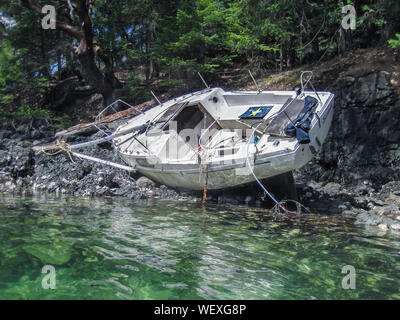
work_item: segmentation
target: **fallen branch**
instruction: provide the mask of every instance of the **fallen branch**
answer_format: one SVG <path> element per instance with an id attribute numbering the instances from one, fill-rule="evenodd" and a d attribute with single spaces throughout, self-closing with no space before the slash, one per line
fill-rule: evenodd
<path id="1" fill-rule="evenodd" d="M 139 111 L 144 111 L 158 104 L 154 99 L 138 105 L 133 108 L 130 108 L 108 116 L 105 116 L 101 121 L 81 124 L 76 125 L 65 130 L 57 132 L 55 135 L 55 137 L 72 135 L 82 133 L 92 129 L 99 130 L 94 125 L 110 123 L 119 120 L 123 119 L 130 118 L 139 114 Z"/>

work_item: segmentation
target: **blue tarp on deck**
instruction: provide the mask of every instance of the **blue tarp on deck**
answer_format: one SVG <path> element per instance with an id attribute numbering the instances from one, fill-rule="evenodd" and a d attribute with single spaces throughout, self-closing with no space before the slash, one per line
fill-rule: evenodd
<path id="1" fill-rule="evenodd" d="M 290 137 L 296 137 L 301 144 L 305 144 L 310 143 L 309 131 L 311 125 L 311 121 L 318 105 L 318 100 L 310 96 L 306 96 L 303 108 L 299 114 L 285 129 L 285 134 Z"/>

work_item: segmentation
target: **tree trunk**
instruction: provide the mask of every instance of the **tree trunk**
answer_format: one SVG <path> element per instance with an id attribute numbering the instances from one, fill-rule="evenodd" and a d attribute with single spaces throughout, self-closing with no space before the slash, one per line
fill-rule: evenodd
<path id="1" fill-rule="evenodd" d="M 312 42 L 312 56 L 314 60 L 318 60 L 321 56 L 320 51 L 318 39 L 316 39 L 316 40 Z"/>
<path id="2" fill-rule="evenodd" d="M 119 96 L 116 90 L 113 89 L 111 90 L 102 94 L 103 98 L 103 103 L 104 107 L 106 107 L 111 104 L 117 100 L 118 100 Z"/>
<path id="3" fill-rule="evenodd" d="M 338 54 L 340 55 L 344 54 L 347 50 L 351 49 L 352 45 L 351 29 L 345 30 L 342 26 L 339 31 L 338 44 Z M 343 1 L 341 2 L 344 7 L 345 3 Z"/>
<path id="4" fill-rule="evenodd" d="M 393 25 L 391 22 L 387 22 L 384 26 L 383 28 L 381 40 L 381 43 L 386 44 L 387 44 L 387 41 L 394 36 L 394 30 Z"/>
<path id="5" fill-rule="evenodd" d="M 150 13 L 148 19 L 150 20 L 147 22 L 146 43 L 146 80 L 150 80 L 153 78 L 154 70 L 154 64 L 153 60 L 151 56 L 151 47 L 155 34 L 155 26 L 153 14 Z"/>
<path id="6" fill-rule="evenodd" d="M 114 97 L 114 89 L 119 88 L 120 84 L 113 71 L 113 61 L 112 56 L 108 53 L 104 52 L 94 39 L 94 34 L 90 17 L 91 9 L 91 1 L 85 0 L 75 0 L 76 10 L 79 20 L 79 25 L 82 26 L 82 30 L 69 24 L 56 20 L 56 27 L 66 32 L 79 41 L 79 46 L 74 50 L 81 65 L 81 72 L 87 83 L 95 89 L 95 91 L 103 96 L 103 104 L 107 106 Z M 42 15 L 41 11 L 41 7 L 35 4 L 31 4 L 29 0 L 22 0 L 22 3 L 28 8 Z M 104 70 L 101 71 L 96 64 L 96 55 L 104 62 L 105 66 Z"/>
<path id="7" fill-rule="evenodd" d="M 82 74 L 86 81 L 93 87 L 94 87 L 96 92 L 100 93 L 103 97 L 103 105 L 106 106 L 114 101 L 110 101 L 115 97 L 114 90 L 120 86 L 117 78 L 115 77 L 112 66 L 106 66 L 103 72 L 98 68 L 95 62 L 95 58 L 92 51 L 86 50 L 78 54 L 78 59 L 80 63 L 81 67 Z"/>
<path id="8" fill-rule="evenodd" d="M 338 54 L 340 55 L 344 54 L 347 50 L 351 49 L 352 45 L 352 41 L 351 32 L 350 30 L 345 30 L 342 28 L 341 27 L 339 31 L 338 44 Z"/>
<path id="9" fill-rule="evenodd" d="M 293 38 L 292 36 L 288 36 L 287 38 L 286 45 L 286 55 L 287 67 L 290 68 L 294 67 L 296 63 L 296 54 L 295 50 L 293 46 Z"/>
<path id="10" fill-rule="evenodd" d="M 57 52 L 57 64 L 58 80 L 61 80 L 62 76 L 62 54 L 60 49 L 58 49 Z"/>
<path id="11" fill-rule="evenodd" d="M 48 62 L 48 58 L 44 47 L 44 42 L 43 35 L 42 33 L 40 37 L 41 41 L 41 45 L 40 45 L 42 60 L 42 67 L 40 68 L 43 75 L 44 76 L 50 78 L 51 73 L 50 66 Z"/>

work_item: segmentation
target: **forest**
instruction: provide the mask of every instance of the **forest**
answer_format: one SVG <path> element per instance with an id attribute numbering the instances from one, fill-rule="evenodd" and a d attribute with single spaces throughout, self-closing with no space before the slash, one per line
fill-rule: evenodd
<path id="1" fill-rule="evenodd" d="M 301 0 L 178 0 L 163 1 L 149 0 L 39 0 L 0 0 L 0 108 L 1 112 L 34 112 L 37 107 L 50 107 L 53 88 L 68 79 L 77 79 L 79 84 L 61 86 L 61 92 L 73 90 L 73 95 L 87 96 L 95 93 L 100 94 L 105 106 L 120 96 L 132 103 L 141 103 L 151 98 L 148 89 L 155 84 L 161 91 L 185 83 L 201 83 L 197 76 L 198 71 L 207 79 L 216 79 L 221 74 L 238 67 L 247 67 L 257 76 L 331 59 L 359 48 L 390 46 L 395 49 L 400 48 L 400 2 L 396 0 L 368 0 L 364 1 L 326 0 L 317 1 Z M 347 5 L 353 5 L 356 13 L 356 28 L 344 29 L 341 24 L 347 12 L 342 8 Z M 46 5 L 55 6 L 55 20 L 48 19 L 47 12 L 42 8 Z M 54 28 L 43 28 L 44 19 L 54 24 Z M 67 100 L 61 98 L 60 106 Z"/>

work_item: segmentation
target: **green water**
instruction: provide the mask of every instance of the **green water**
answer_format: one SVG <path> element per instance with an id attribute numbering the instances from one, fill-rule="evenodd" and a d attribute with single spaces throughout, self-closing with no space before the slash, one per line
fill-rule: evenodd
<path id="1" fill-rule="evenodd" d="M 385 235 L 355 227 L 340 216 L 310 215 L 273 218 L 260 209 L 250 209 L 245 207 L 208 205 L 206 213 L 198 206 L 178 202 L 158 201 L 139 203 L 125 199 L 33 198 L 0 197 L 0 299 L 389 299 L 400 299 L 400 235 Z M 344 265 L 354 265 L 356 272 L 356 290 L 344 290 L 341 285 L 344 275 L 341 271 Z M 42 289 L 43 265 L 54 265 L 56 272 L 56 289 Z"/>

